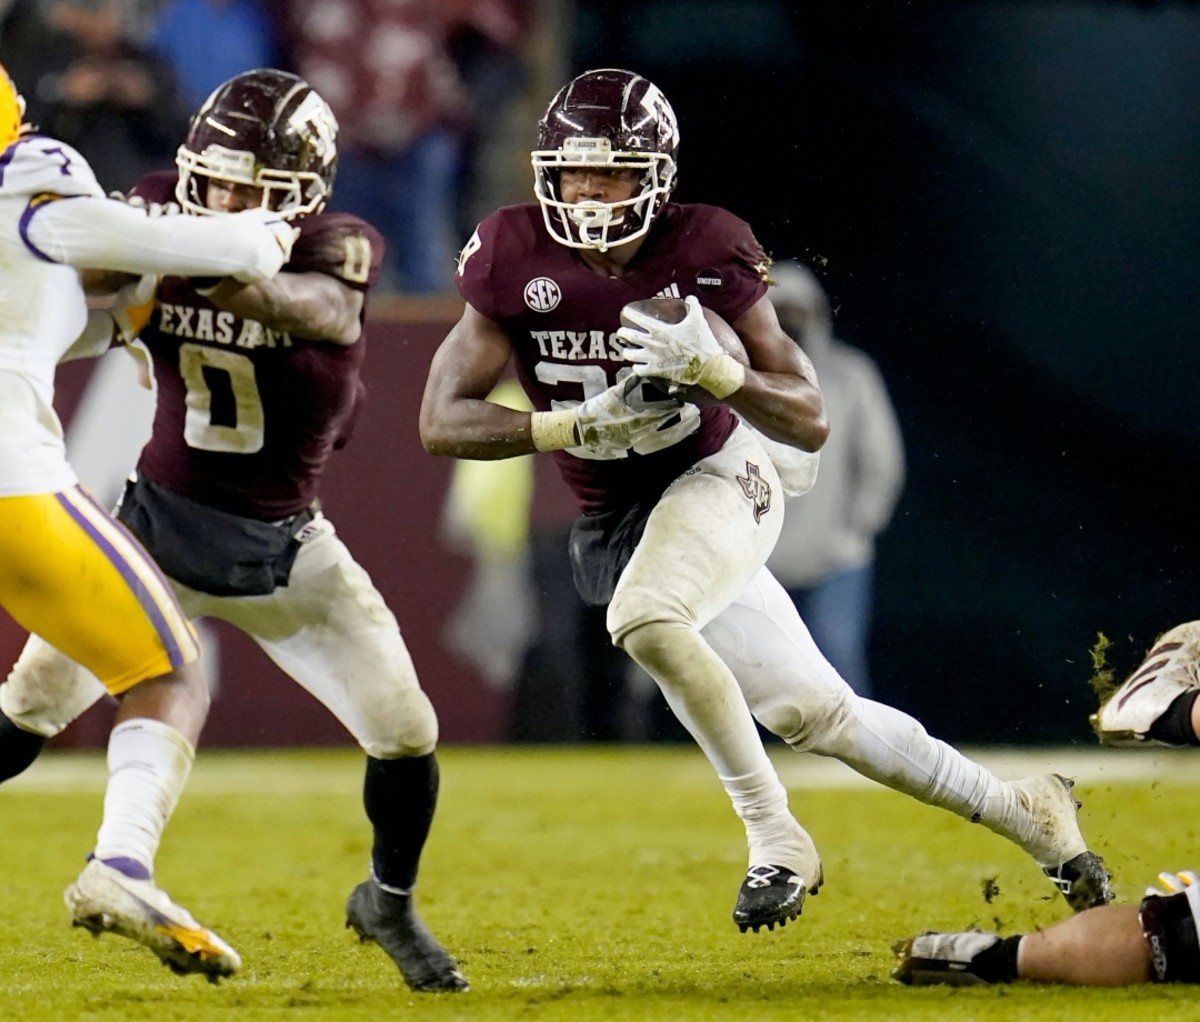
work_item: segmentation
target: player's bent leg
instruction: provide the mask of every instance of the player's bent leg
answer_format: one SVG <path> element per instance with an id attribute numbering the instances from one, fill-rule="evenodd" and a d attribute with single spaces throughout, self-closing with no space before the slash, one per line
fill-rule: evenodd
<path id="1" fill-rule="evenodd" d="M 80 487 L 62 493 L 0 499 L 0 560 L 10 569 L 0 576 L 0 601 L 22 625 L 92 672 L 121 702 L 108 750 L 109 774 L 104 816 L 91 861 L 65 895 L 74 923 L 97 933 L 112 932 L 143 943 L 176 971 L 198 971 L 214 977 L 227 974 L 239 965 L 236 954 L 154 886 L 151 878 L 157 845 L 189 773 L 194 745 L 207 711 L 208 695 L 195 636 L 169 585 L 137 541 Z"/>
<path id="2" fill-rule="evenodd" d="M 917 720 L 889 706 L 857 697 L 815 647 L 787 594 L 765 568 L 733 603 L 704 630 L 711 645 L 731 667 L 754 714 L 763 725 L 797 749 L 837 758 L 875 781 L 985 826 L 1019 845 L 1049 874 L 1075 911 L 1111 900 L 1107 870 L 1089 850 L 1080 832 L 1069 785 L 1053 774 L 1017 782 L 1003 781 L 950 746 L 931 737 Z"/>
<path id="3" fill-rule="evenodd" d="M 1186 715 L 1188 726 L 1176 736 L 1158 733 L 1155 726 L 1178 699 L 1200 688 L 1200 620 L 1177 625 L 1161 636 L 1139 666 L 1104 702 L 1100 709 L 1089 718 L 1102 744 L 1116 746 L 1189 744 L 1196 734 L 1190 726 L 1190 714 Z"/>
<path id="4" fill-rule="evenodd" d="M 432 705 L 420 686 L 396 620 L 367 575 L 336 536 L 332 524 L 322 517 L 315 520 L 317 535 L 300 548 L 288 586 L 253 601 L 184 595 L 186 604 L 205 614 L 222 618 L 249 634 L 282 670 L 326 706 L 356 739 L 367 755 L 362 801 L 373 830 L 370 879 L 356 887 L 346 904 L 347 922 L 364 941 L 373 940 L 393 959 L 409 987 L 423 991 L 461 991 L 468 986 L 452 957 L 442 948 L 417 915 L 412 898 L 420 860 L 438 802 L 438 768 L 434 753 L 439 730 Z"/>
<path id="5" fill-rule="evenodd" d="M 656 681 L 673 711 L 711 761 L 748 833 L 749 869 L 742 882 L 733 916 L 741 931 L 784 924 L 799 915 L 807 892 L 816 893 L 823 879 L 820 858 L 811 839 L 787 809 L 787 794 L 766 754 L 752 718 L 730 670 L 704 639 L 698 629 L 732 600 L 763 563 L 779 533 L 779 509 L 771 510 L 769 496 L 778 481 L 768 459 L 750 471 L 751 460 L 762 454 L 759 444 L 732 440 L 725 451 L 700 463 L 701 471 L 680 478 L 668 489 L 647 519 L 641 541 L 620 577 L 606 618 L 612 638 Z M 748 491 L 736 481 L 753 474 L 764 486 Z"/>

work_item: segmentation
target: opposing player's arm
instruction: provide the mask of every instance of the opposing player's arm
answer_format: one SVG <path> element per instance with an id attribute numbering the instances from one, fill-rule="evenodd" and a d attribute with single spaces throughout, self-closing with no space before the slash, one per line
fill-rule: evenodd
<path id="1" fill-rule="evenodd" d="M 186 276 L 234 274 L 251 280 L 273 276 L 288 259 L 295 231 L 281 220 L 271 220 L 269 212 L 247 211 L 220 218 L 182 217 L 149 218 L 146 213 L 123 202 L 97 196 L 59 196 L 47 193 L 32 200 L 22 228 L 22 238 L 38 256 L 81 269 L 107 269 L 139 274 L 154 273 Z"/>
<path id="2" fill-rule="evenodd" d="M 286 331 L 296 337 L 348 345 L 355 343 L 361 334 L 361 317 L 364 294 L 326 273 L 285 271 L 268 280 L 245 284 L 228 277 L 204 293 L 217 307 L 244 318 L 257 320 L 269 329 Z"/>
<path id="3" fill-rule="evenodd" d="M 770 438 L 806 451 L 817 451 L 822 447 L 829 434 L 823 400 L 811 361 L 781 328 L 770 300 L 765 295 L 731 325 L 741 339 L 750 361 L 742 386 L 725 398 L 725 402 L 757 429 Z"/>
<path id="4" fill-rule="evenodd" d="M 428 453 L 480 460 L 496 460 L 535 452 L 530 413 L 513 410 L 486 400 L 501 377 L 512 354 L 511 344 L 501 327 L 468 304 L 462 316 L 436 351 L 429 372 L 420 410 L 419 427 L 422 442 Z"/>

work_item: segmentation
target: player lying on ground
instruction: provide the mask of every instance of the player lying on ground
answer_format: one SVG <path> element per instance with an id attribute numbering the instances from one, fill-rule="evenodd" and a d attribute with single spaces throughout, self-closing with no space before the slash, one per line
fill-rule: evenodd
<path id="1" fill-rule="evenodd" d="M 1092 909 L 1034 934 L 1005 937 L 980 931 L 923 934 L 897 944 L 897 980 L 914 985 L 995 983 L 1022 980 L 1105 986 L 1150 982 L 1200 982 L 1200 954 L 1196 927 L 1200 916 L 1200 885 L 1194 872 L 1159 874 L 1163 890 L 1150 889 L 1140 905 L 1113 905 Z M 1134 672 L 1105 702 L 1091 720 L 1102 743 L 1112 745 L 1160 744 L 1169 746 L 1200 745 L 1200 622 L 1187 622 L 1165 633 Z"/>

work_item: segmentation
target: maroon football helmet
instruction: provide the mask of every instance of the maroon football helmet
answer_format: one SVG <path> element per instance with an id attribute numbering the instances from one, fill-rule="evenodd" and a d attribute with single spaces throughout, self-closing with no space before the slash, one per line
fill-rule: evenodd
<path id="1" fill-rule="evenodd" d="M 571 247 L 603 250 L 644 236 L 674 186 L 679 136 L 675 115 L 662 92 L 645 78 L 624 69 L 599 69 L 580 74 L 557 93 L 540 122 L 537 148 L 532 154 L 536 197 L 541 205 L 547 230 L 556 241 Z M 627 200 L 610 204 L 588 199 L 574 204 L 562 202 L 558 176 L 563 169 L 586 167 L 631 168 L 642 171 L 638 193 Z"/>
<path id="2" fill-rule="evenodd" d="M 262 205 L 289 219 L 321 211 L 331 194 L 337 159 L 337 121 L 326 102 L 306 81 L 292 74 L 273 69 L 257 69 L 238 74 L 217 87 L 193 117 L 185 143 L 177 151 L 176 162 L 180 172 L 176 198 L 187 212 L 210 215 L 205 200 L 209 178 L 263 188 Z"/>

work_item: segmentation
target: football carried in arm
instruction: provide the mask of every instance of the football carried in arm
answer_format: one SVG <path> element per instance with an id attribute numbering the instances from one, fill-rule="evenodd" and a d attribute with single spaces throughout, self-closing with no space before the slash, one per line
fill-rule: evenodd
<path id="1" fill-rule="evenodd" d="M 626 305 L 622 311 L 622 326 L 634 326 L 625 315 L 625 310 L 630 310 L 669 324 L 679 323 L 686 317 L 688 309 L 683 299 L 670 297 L 660 297 L 636 301 Z M 703 307 L 705 319 L 723 350 L 745 366 L 749 368 L 750 362 L 743 345 L 736 331 L 719 315 L 711 309 Z M 677 388 L 669 394 L 675 399 L 696 404 L 717 404 L 719 400 L 699 386 Z M 666 395 L 671 384 L 647 376 L 646 383 Z"/>

